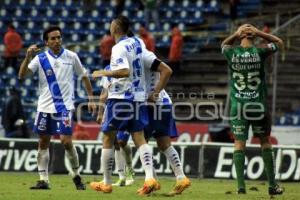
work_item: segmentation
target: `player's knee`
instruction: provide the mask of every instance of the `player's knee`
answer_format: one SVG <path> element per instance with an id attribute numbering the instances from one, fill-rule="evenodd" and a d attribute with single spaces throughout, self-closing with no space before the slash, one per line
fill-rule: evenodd
<path id="1" fill-rule="evenodd" d="M 245 150 L 246 146 L 246 141 L 240 140 L 235 140 L 234 146 L 235 150 Z"/>
<path id="2" fill-rule="evenodd" d="M 170 144 L 168 143 L 161 143 L 157 142 L 157 145 L 160 151 L 163 152 L 169 148 L 170 146 Z"/>
<path id="3" fill-rule="evenodd" d="M 271 144 L 269 140 L 269 136 L 265 136 L 267 137 L 261 137 L 260 140 L 261 146 L 263 149 L 266 148 L 271 148 Z"/>
<path id="4" fill-rule="evenodd" d="M 121 148 L 124 148 L 127 144 L 127 142 L 122 140 L 118 140 L 118 143 Z"/>
<path id="5" fill-rule="evenodd" d="M 61 144 L 63 145 L 66 150 L 70 150 L 73 146 L 72 141 L 70 140 L 61 140 Z"/>

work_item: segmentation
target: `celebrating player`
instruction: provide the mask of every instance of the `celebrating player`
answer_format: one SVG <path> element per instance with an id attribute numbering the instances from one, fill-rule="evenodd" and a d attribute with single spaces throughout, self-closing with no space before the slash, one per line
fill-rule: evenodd
<path id="1" fill-rule="evenodd" d="M 265 75 L 264 62 L 267 57 L 278 50 L 278 47 L 283 48 L 283 43 L 281 39 L 273 35 L 262 32 L 250 24 L 244 24 L 232 35 L 225 39 L 222 44 L 222 52 L 228 61 L 230 73 L 230 100 L 231 104 L 230 113 L 230 124 L 235 137 L 235 150 L 233 156 L 237 176 L 238 190 L 238 194 L 245 194 L 246 190 L 244 178 L 245 154 L 246 141 L 248 137 L 249 126 L 252 125 L 253 134 L 260 139 L 262 151 L 262 155 L 269 184 L 269 195 L 275 195 L 282 194 L 283 190 L 278 185 L 275 180 L 273 151 L 269 139 L 271 129 L 271 125 L 269 113 L 267 106 L 267 88 L 265 80 Z M 269 43 L 266 48 L 256 48 L 253 41 L 258 37 L 267 40 Z M 236 39 L 241 39 L 240 46 L 234 47 L 233 44 Z"/>
<path id="2" fill-rule="evenodd" d="M 112 21 L 110 29 L 111 35 L 115 38 L 116 44 L 112 49 L 111 64 L 110 63 L 111 71 L 100 70 L 93 73 L 93 77 L 95 78 L 104 76 L 111 77 L 111 84 L 108 90 L 108 98 L 106 105 L 104 116 L 104 120 L 102 124 L 102 131 L 104 132 L 102 153 L 101 158 L 101 162 L 104 178 L 104 182 L 93 182 L 90 184 L 93 189 L 107 193 L 112 192 L 112 183 L 111 176 L 113 160 L 113 145 L 117 131 L 127 131 L 131 133 L 134 142 L 140 153 L 140 159 L 146 175 L 144 187 L 144 194 L 151 193 L 158 184 L 154 178 L 152 169 L 153 165 L 152 154 L 150 147 L 145 141 L 143 129 L 148 123 L 148 118 L 147 111 L 144 105 L 146 93 L 145 85 L 143 83 L 143 63 L 141 62 L 143 54 L 143 50 L 140 41 L 134 38 L 126 37 L 129 30 L 129 21 L 127 17 L 120 16 Z"/>
<path id="3" fill-rule="evenodd" d="M 77 152 L 72 142 L 72 117 L 74 109 L 73 97 L 74 85 L 73 78 L 74 74 L 81 76 L 85 88 L 88 94 L 89 101 L 88 106 L 89 111 L 96 112 L 96 106 L 92 100 L 92 87 L 86 71 L 83 67 L 76 53 L 66 49 L 62 48 L 62 30 L 56 26 L 51 26 L 44 31 L 43 36 L 44 43 L 50 49 L 38 54 L 32 59 L 33 55 L 41 50 L 35 45 L 31 45 L 27 51 L 26 56 L 21 65 L 19 72 L 19 78 L 22 79 L 28 75 L 38 72 L 39 76 L 39 87 L 40 95 L 38 100 L 37 113 L 34 125 L 34 132 L 39 133 L 39 143 L 37 160 L 38 170 L 40 178 L 36 185 L 31 187 L 31 189 L 50 189 L 49 184 L 48 172 L 50 139 L 53 134 L 60 134 L 60 138 L 73 170 L 73 181 L 77 190 L 85 190 L 85 186 L 82 181 L 79 171 L 79 161 Z"/>

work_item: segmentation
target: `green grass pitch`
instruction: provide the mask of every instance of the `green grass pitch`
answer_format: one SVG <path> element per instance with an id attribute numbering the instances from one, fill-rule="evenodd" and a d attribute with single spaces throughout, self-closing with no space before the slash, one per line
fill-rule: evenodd
<path id="1" fill-rule="evenodd" d="M 120 200 L 141 199 L 145 198 L 157 200 L 165 199 L 196 200 L 266 200 L 271 198 L 281 200 L 300 200 L 299 183 L 280 183 L 285 188 L 285 192 L 282 196 L 270 197 L 267 193 L 267 185 L 260 181 L 247 181 L 248 193 L 245 195 L 237 195 L 235 192 L 235 181 L 233 180 L 192 179 L 192 186 L 182 193 L 183 194 L 172 197 L 168 197 L 166 194 L 171 190 L 175 182 L 174 178 L 159 178 L 162 187 L 161 190 L 157 191 L 148 197 L 141 197 L 136 194 L 136 190 L 143 184 L 143 177 L 137 177 L 134 185 L 125 187 L 114 187 L 112 194 L 105 194 L 94 191 L 88 187 L 86 191 L 76 191 L 70 176 L 64 175 L 50 175 L 51 186 L 51 190 L 37 191 L 29 190 L 29 187 L 34 184 L 38 177 L 37 173 L 24 173 L 0 172 L 0 200 L 109 200 Z M 101 176 L 83 176 L 85 182 L 88 183 L 95 180 L 99 180 Z M 250 188 L 254 188 L 254 190 L 250 190 Z"/>

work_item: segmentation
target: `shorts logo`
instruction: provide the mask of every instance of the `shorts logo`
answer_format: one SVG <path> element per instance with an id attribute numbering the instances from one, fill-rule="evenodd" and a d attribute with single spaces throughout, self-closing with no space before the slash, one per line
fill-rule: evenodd
<path id="1" fill-rule="evenodd" d="M 71 127 L 71 120 L 69 119 L 64 119 L 63 122 L 64 126 L 67 127 Z"/>
<path id="2" fill-rule="evenodd" d="M 41 119 L 38 126 L 38 130 L 45 131 L 46 129 L 46 123 L 47 123 L 45 118 L 41 118 Z"/>

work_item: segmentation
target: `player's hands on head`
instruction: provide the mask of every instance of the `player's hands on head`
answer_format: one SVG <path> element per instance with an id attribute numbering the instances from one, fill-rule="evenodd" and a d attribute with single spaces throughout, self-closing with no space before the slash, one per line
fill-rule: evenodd
<path id="1" fill-rule="evenodd" d="M 93 72 L 92 75 L 93 79 L 94 79 L 104 76 L 105 72 L 105 70 L 97 70 Z"/>
<path id="2" fill-rule="evenodd" d="M 26 53 L 26 57 L 30 58 L 36 53 L 40 51 L 40 47 L 39 49 L 38 47 L 35 43 L 34 45 L 32 45 L 28 48 Z"/>
<path id="3" fill-rule="evenodd" d="M 248 35 L 256 36 L 256 35 L 258 31 L 258 29 L 252 25 L 250 24 L 244 24 L 242 25 L 238 28 L 237 33 L 240 39 L 241 39 L 247 36 Z"/>

